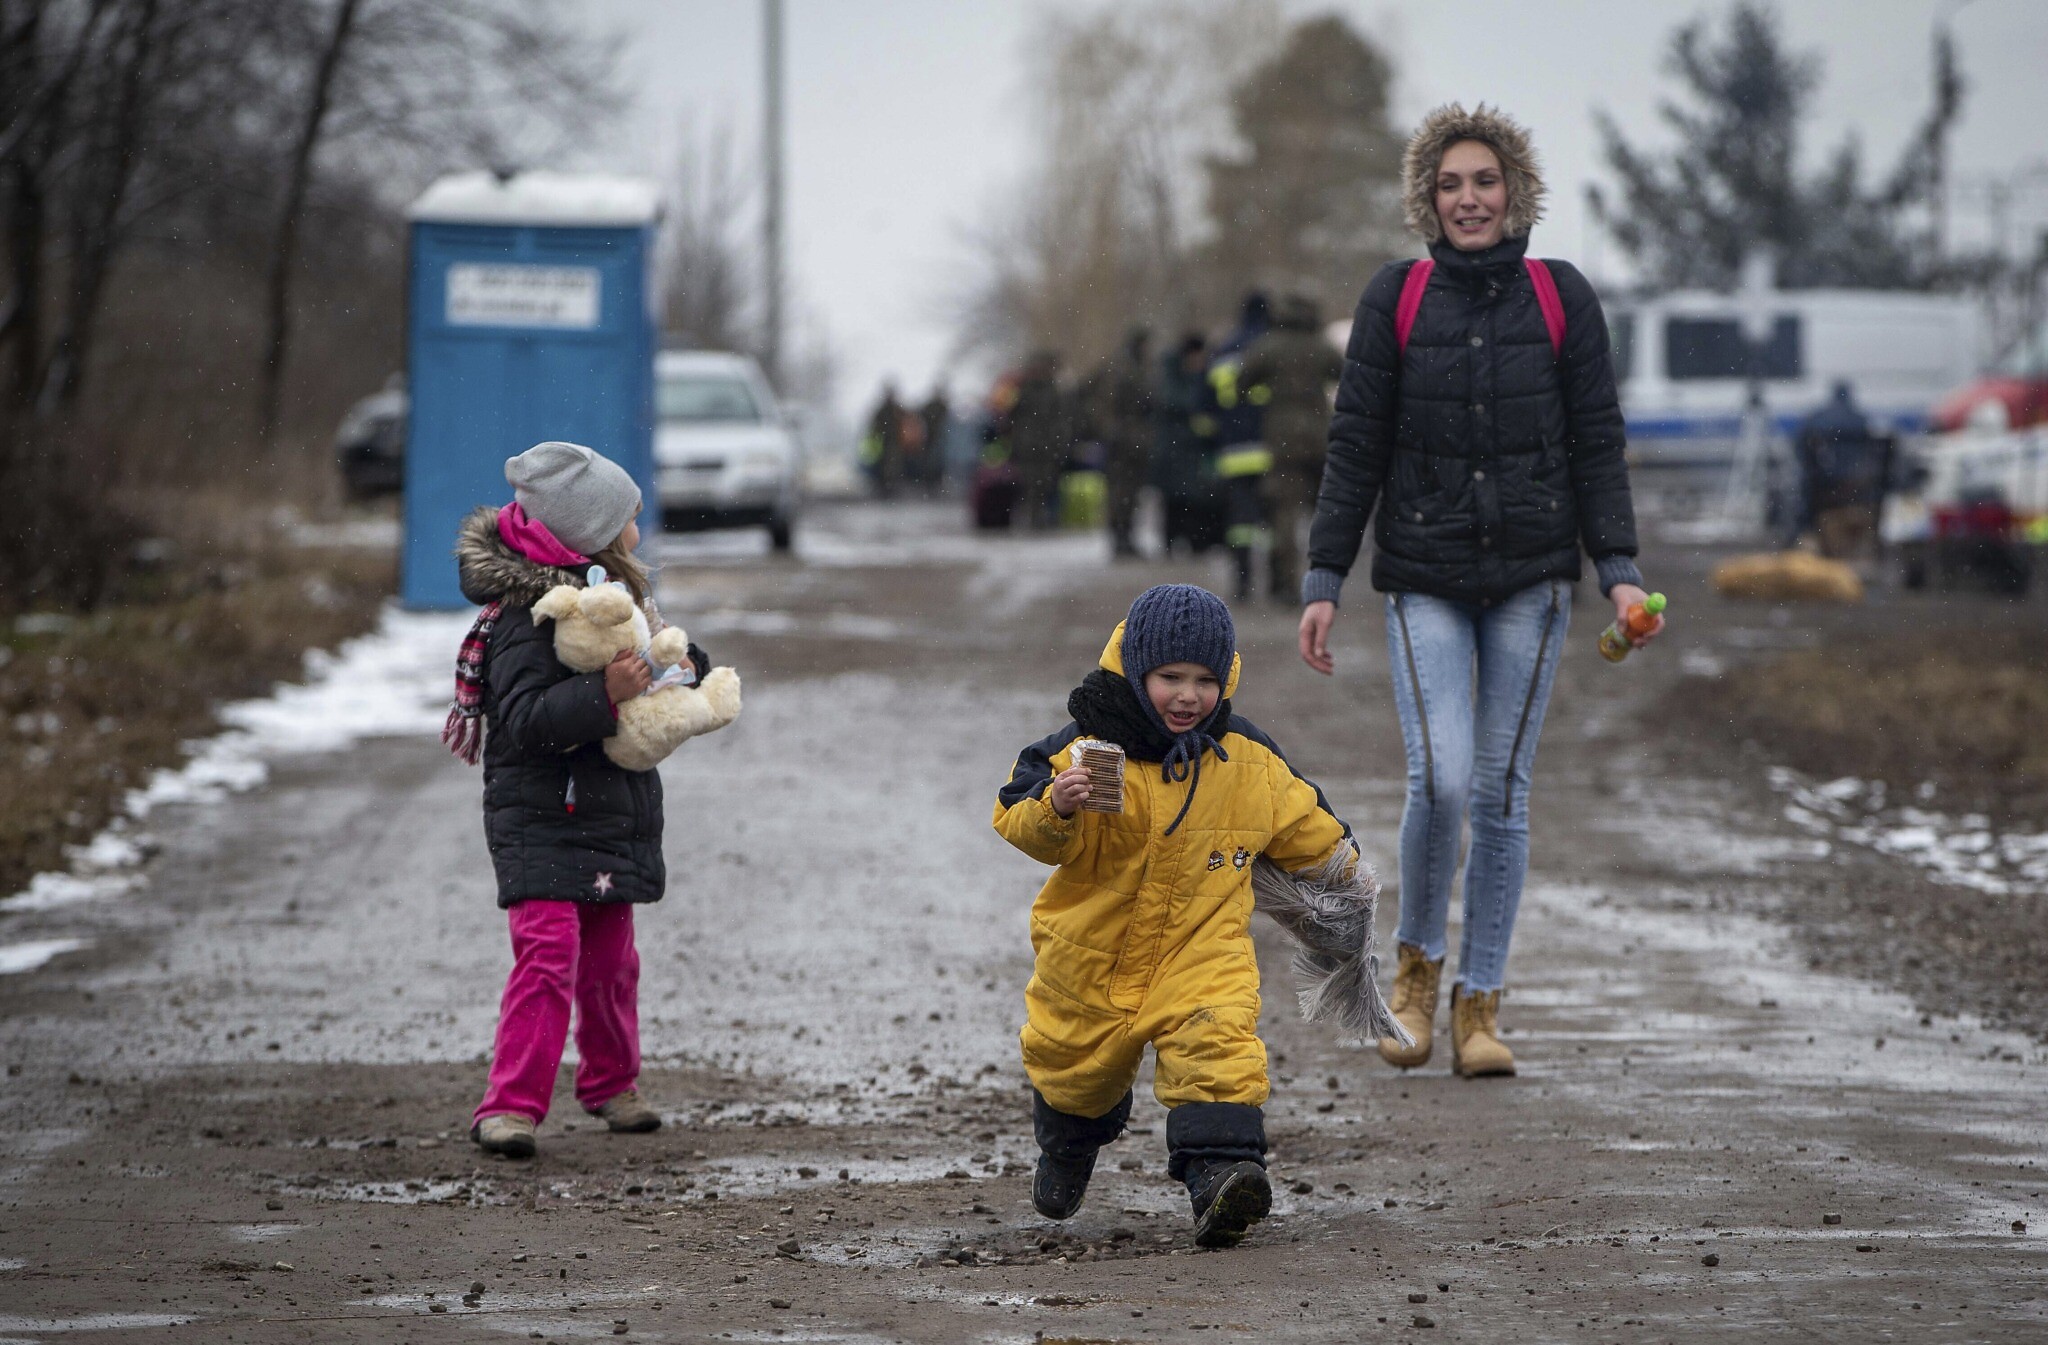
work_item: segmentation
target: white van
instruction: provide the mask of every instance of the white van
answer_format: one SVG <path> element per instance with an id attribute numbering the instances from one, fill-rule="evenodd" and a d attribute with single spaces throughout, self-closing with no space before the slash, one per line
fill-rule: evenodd
<path id="1" fill-rule="evenodd" d="M 1967 298 L 1911 292 L 1815 289 L 1779 292 L 1772 297 L 1772 334 L 1763 352 L 1763 395 L 1776 434 L 1789 437 L 1801 420 L 1825 402 L 1836 382 L 1849 382 L 1860 405 L 1880 433 L 1914 434 L 1924 431 L 1935 402 L 1976 374 L 1980 355 L 1976 306 Z M 1606 309 L 1633 463 L 1655 476 L 1705 474 L 1718 478 L 1731 462 L 1748 394 L 1748 369 L 1739 298 L 1706 291 L 1679 291 L 1648 298 L 1616 300 Z"/>

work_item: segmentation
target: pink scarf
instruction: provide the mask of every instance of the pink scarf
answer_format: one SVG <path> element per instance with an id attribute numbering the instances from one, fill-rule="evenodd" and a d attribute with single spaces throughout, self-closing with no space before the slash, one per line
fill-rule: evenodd
<path id="1" fill-rule="evenodd" d="M 573 551 L 552 534 L 544 524 L 528 515 L 518 502 L 501 507 L 498 516 L 498 529 L 501 539 L 510 547 L 526 558 L 539 564 L 565 568 L 589 565 L 589 558 Z"/>

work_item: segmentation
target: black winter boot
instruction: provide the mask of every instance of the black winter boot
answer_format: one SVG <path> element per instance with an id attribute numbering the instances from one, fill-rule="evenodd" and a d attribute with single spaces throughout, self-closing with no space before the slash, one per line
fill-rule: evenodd
<path id="1" fill-rule="evenodd" d="M 1249 1228 L 1271 1212 L 1271 1186 L 1263 1165 L 1266 1146 L 1261 1109 L 1255 1106 L 1227 1103 L 1192 1103 L 1173 1108 L 1168 1115 L 1169 1174 L 1187 1184 L 1196 1221 L 1196 1244 L 1205 1247 L 1230 1247 L 1240 1242 Z"/>
<path id="2" fill-rule="evenodd" d="M 1187 1179 L 1196 1221 L 1195 1241 L 1198 1246 L 1213 1248 L 1233 1247 L 1241 1241 L 1250 1227 L 1270 1214 L 1272 1193 L 1269 1178 L 1263 1165 L 1247 1160 L 1231 1162 L 1211 1161 L 1191 1166 Z"/>
<path id="3" fill-rule="evenodd" d="M 1041 1150 L 1033 1185 L 1033 1204 L 1038 1213 L 1050 1219 L 1065 1220 L 1076 1214 L 1082 1205 L 1100 1147 L 1118 1138 L 1127 1122 L 1133 1101 L 1129 1092 L 1106 1114 L 1092 1119 L 1057 1111 L 1034 1090 L 1034 1133 Z"/>

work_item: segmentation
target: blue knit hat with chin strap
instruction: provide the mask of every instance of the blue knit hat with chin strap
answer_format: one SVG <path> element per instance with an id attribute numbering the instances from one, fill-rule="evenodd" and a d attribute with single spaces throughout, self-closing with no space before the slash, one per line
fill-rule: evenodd
<path id="1" fill-rule="evenodd" d="M 1236 652 L 1234 622 L 1223 600 L 1197 585 L 1158 585 L 1140 595 L 1127 613 L 1121 650 L 1124 674 L 1145 717 L 1174 741 L 1162 764 L 1164 779 L 1173 783 L 1193 776 L 1187 798 L 1165 834 L 1172 834 L 1187 813 L 1199 784 L 1200 762 L 1205 749 L 1227 762 L 1227 755 L 1204 723 L 1176 736 L 1167 725 L 1143 685 L 1146 674 L 1162 666 L 1186 661 L 1209 670 L 1227 687 Z"/>

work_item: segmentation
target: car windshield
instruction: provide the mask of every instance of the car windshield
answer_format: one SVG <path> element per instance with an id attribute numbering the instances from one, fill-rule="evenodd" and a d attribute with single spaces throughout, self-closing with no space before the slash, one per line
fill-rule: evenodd
<path id="1" fill-rule="evenodd" d="M 683 374 L 664 377 L 659 381 L 657 413 L 660 420 L 700 423 L 709 422 L 730 422 L 756 423 L 762 418 L 752 390 L 742 378 L 719 375 Z"/>

